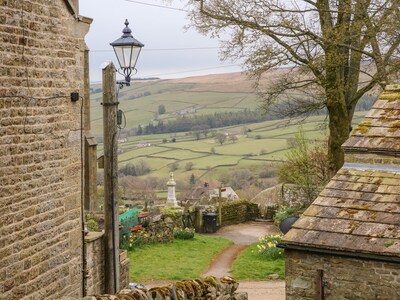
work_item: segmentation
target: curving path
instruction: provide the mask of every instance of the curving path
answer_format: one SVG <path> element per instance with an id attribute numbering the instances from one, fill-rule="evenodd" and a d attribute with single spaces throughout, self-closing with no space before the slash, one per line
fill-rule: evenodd
<path id="1" fill-rule="evenodd" d="M 217 256 L 211 264 L 207 272 L 203 273 L 202 276 L 212 275 L 218 277 L 229 276 L 234 261 L 239 254 L 250 245 L 258 241 L 260 236 L 261 237 L 271 233 L 278 233 L 279 231 L 273 223 L 269 222 L 250 222 L 228 226 L 222 228 L 213 234 L 232 240 L 234 244 L 226 249 Z M 284 281 L 267 281 L 247 282 L 241 281 L 239 285 L 239 291 L 243 291 L 247 292 L 249 296 L 249 300 L 281 300 L 285 299 L 285 285 Z"/>

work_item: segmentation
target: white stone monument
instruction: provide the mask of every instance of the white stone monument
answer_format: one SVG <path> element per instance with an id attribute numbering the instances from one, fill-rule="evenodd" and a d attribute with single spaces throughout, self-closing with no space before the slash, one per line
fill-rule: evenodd
<path id="1" fill-rule="evenodd" d="M 177 207 L 179 206 L 176 199 L 175 190 L 176 183 L 173 177 L 173 173 L 170 173 L 170 179 L 167 183 L 168 189 L 168 194 L 167 198 L 166 207 Z"/>

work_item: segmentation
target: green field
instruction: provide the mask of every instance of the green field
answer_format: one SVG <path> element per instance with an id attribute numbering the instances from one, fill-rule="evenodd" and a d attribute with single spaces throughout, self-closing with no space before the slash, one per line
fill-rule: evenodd
<path id="1" fill-rule="evenodd" d="M 172 163 L 178 163 L 178 169 L 174 171 L 174 176 L 179 180 L 186 180 L 192 172 L 197 177 L 204 177 L 217 180 L 221 173 L 232 168 L 256 168 L 266 163 L 284 160 L 288 147 L 288 139 L 293 138 L 299 129 L 298 124 L 290 125 L 286 127 L 273 127 L 273 121 L 249 125 L 248 128 L 256 126 L 258 132 L 252 132 L 247 135 L 239 134 L 236 142 L 227 141 L 221 145 L 211 138 L 196 140 L 190 136 L 182 134 L 176 136 L 176 142 L 171 142 L 170 136 L 160 135 L 155 135 L 130 137 L 128 142 L 119 144 L 119 149 L 124 152 L 119 154 L 119 162 L 122 166 L 127 163 L 136 163 L 140 160 L 144 160 L 151 169 L 150 176 L 168 177 Z M 324 133 L 317 127 L 317 120 L 304 125 L 306 138 L 313 140 L 324 138 Z M 186 170 L 187 163 L 192 163 L 192 170 Z M 148 146 L 142 147 L 144 140 Z M 164 143 L 163 138 L 167 138 L 168 142 Z"/>
<path id="2" fill-rule="evenodd" d="M 316 140 L 327 139 L 327 130 L 320 129 L 326 120 L 325 116 L 314 116 L 304 120 L 277 120 L 215 129 L 215 132 L 234 132 L 237 138 L 235 142 L 227 141 L 221 145 L 210 136 L 197 140 L 189 133 L 182 132 L 170 134 L 145 135 L 129 137 L 127 142 L 118 144 L 120 154 L 118 158 L 120 166 L 130 163 L 136 163 L 140 160 L 145 161 L 152 171 L 147 176 L 153 176 L 167 178 L 173 167 L 177 164 L 178 169 L 174 171 L 174 175 L 177 180 L 187 180 L 192 173 L 198 178 L 209 179 L 218 179 L 220 175 L 232 169 L 245 168 L 253 170 L 261 170 L 265 165 L 283 160 L 288 149 L 288 142 L 299 132 L 300 124 L 307 140 Z M 139 124 L 146 125 L 154 121 L 156 117 L 160 120 L 167 121 L 178 117 L 175 113 L 184 109 L 195 108 L 195 112 L 188 113 L 189 116 L 247 109 L 257 109 L 260 104 L 254 93 L 249 92 L 249 82 L 215 82 L 211 80 L 202 82 L 159 80 L 160 81 L 136 82 L 131 86 L 125 88 L 119 92 L 119 108 L 125 112 L 127 129 L 136 128 Z M 102 133 L 102 119 L 101 92 L 91 94 L 92 133 L 99 137 Z M 157 116 L 158 107 L 162 103 L 166 109 L 166 114 Z M 359 122 L 365 112 L 358 112 L 354 118 L 355 123 Z M 99 156 L 104 148 L 99 142 L 98 148 Z M 188 163 L 192 163 L 192 168 L 188 170 Z M 93 90 L 100 87 L 94 85 Z"/>
<path id="3" fill-rule="evenodd" d="M 202 273 L 206 271 L 209 264 L 213 257 L 231 244 L 233 243 L 226 239 L 219 237 L 196 234 L 193 240 L 183 240 L 175 239 L 173 243 L 163 244 L 158 244 L 146 245 L 133 251 L 128 252 L 131 264 L 130 273 L 130 277 L 132 281 L 144 283 L 150 282 L 154 280 L 178 280 L 199 278 Z"/>

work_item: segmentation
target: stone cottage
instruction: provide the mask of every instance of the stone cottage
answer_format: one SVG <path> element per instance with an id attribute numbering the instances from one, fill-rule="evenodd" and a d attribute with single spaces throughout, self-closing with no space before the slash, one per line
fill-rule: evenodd
<path id="1" fill-rule="evenodd" d="M 390 86 L 381 95 L 371 110 L 343 146 L 345 153 L 345 161 L 344 165 L 282 240 L 282 244 L 286 252 L 286 299 L 400 299 L 400 86 Z"/>
<path id="2" fill-rule="evenodd" d="M 65 296 L 80 296 L 85 293 L 87 270 L 85 266 L 83 215 L 82 207 L 94 193 L 93 187 L 88 184 L 94 175 L 90 170 L 97 159 L 88 155 L 95 152 L 95 144 L 89 135 L 89 95 L 88 56 L 84 38 L 92 20 L 78 15 L 78 0 L 54 0 L 0 1 L 0 216 L 0 299 L 59 299 Z"/>

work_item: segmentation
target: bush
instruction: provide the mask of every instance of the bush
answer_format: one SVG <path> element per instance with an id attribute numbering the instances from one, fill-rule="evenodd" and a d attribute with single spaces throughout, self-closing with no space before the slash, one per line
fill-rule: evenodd
<path id="1" fill-rule="evenodd" d="M 274 168 L 268 167 L 267 168 L 262 170 L 262 171 L 258 172 L 260 173 L 258 174 L 259 178 L 272 178 L 276 176 L 276 170 Z"/>
<path id="2" fill-rule="evenodd" d="M 184 240 L 193 239 L 193 238 L 195 234 L 195 230 L 192 228 L 175 228 L 173 234 L 174 234 L 174 238 Z"/>
<path id="3" fill-rule="evenodd" d="M 173 172 L 179 169 L 179 164 L 176 162 L 175 162 L 171 164 L 169 168 L 170 172 Z"/>
<path id="4" fill-rule="evenodd" d="M 258 250 L 258 252 L 264 256 L 274 259 L 276 259 L 283 256 L 284 252 L 284 250 L 280 248 L 276 247 L 280 242 L 283 236 L 283 235 L 279 234 L 273 235 L 275 234 L 270 234 L 262 238 L 260 238 L 260 242 L 257 246 Z"/>
<path id="5" fill-rule="evenodd" d="M 274 222 L 277 224 L 281 223 L 283 220 L 294 214 L 298 212 L 298 209 L 294 207 L 281 206 L 277 211 L 274 217 Z"/>
<path id="6" fill-rule="evenodd" d="M 186 162 L 185 169 L 187 171 L 189 171 L 193 169 L 194 163 L 192 162 L 188 162 L 187 164 Z"/>
<path id="7" fill-rule="evenodd" d="M 136 248 L 140 247 L 148 242 L 146 240 L 148 236 L 143 229 L 130 234 L 129 236 L 124 235 L 122 238 L 122 241 L 120 241 L 121 247 L 122 249 L 127 250 L 132 250 Z"/>
<path id="8" fill-rule="evenodd" d="M 87 229 L 92 232 L 96 232 L 100 231 L 99 229 L 99 225 L 97 221 L 93 219 L 89 219 L 86 223 Z"/>

